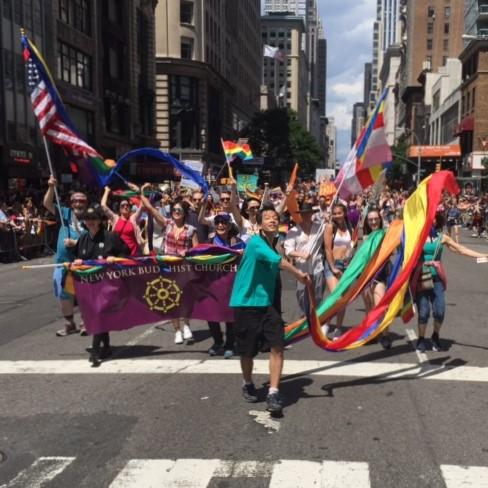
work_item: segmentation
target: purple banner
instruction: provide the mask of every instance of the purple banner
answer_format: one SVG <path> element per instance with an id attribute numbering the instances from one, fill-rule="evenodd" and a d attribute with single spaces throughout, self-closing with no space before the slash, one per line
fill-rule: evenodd
<path id="1" fill-rule="evenodd" d="M 234 318 L 232 309 L 228 305 L 239 260 L 226 264 L 196 264 L 183 261 L 177 264 L 143 264 L 136 266 L 109 266 L 97 272 L 87 275 L 73 274 L 77 301 L 87 330 L 90 334 L 128 329 L 137 326 L 172 318 L 189 318 L 221 322 L 232 322 Z"/>

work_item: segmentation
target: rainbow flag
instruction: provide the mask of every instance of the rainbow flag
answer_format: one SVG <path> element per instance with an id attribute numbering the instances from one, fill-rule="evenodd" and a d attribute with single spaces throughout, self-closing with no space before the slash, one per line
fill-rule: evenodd
<path id="1" fill-rule="evenodd" d="M 385 100 L 389 89 L 385 89 L 380 98 L 370 118 L 360 134 L 339 172 L 335 181 L 336 186 L 340 197 L 346 199 L 351 195 L 358 194 L 379 180 L 383 171 L 391 166 L 392 162 L 392 155 L 391 150 L 386 138 L 384 120 L 384 116 Z"/>
<path id="2" fill-rule="evenodd" d="M 37 118 L 42 136 L 53 143 L 63 148 L 72 165 L 72 170 L 78 173 L 83 182 L 88 185 L 94 184 L 103 187 L 110 172 L 116 165 L 115 161 L 106 160 L 92 147 L 80 137 L 64 106 L 51 74 L 42 56 L 32 41 L 22 34 L 21 41 L 23 49 L 23 56 L 27 72 L 28 85 L 33 111 Z"/>
<path id="3" fill-rule="evenodd" d="M 245 161 L 253 159 L 253 155 L 249 145 L 247 144 L 238 144 L 234 142 L 230 141 L 223 141 L 222 143 L 226 159 L 228 162 L 232 161 L 236 157 L 238 157 Z"/>

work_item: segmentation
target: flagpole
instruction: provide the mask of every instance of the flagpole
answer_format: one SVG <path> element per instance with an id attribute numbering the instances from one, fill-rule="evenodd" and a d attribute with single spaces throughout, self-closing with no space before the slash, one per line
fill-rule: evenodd
<path id="1" fill-rule="evenodd" d="M 53 185 L 56 204 L 59 213 L 61 226 L 64 232 L 66 231 L 63 216 L 61 209 L 60 199 L 59 197 L 58 190 L 56 185 Z M 43 141 L 46 154 L 50 173 L 51 176 L 55 177 L 54 171 L 49 150 L 48 147 L 47 140 L 45 136 L 43 136 Z"/>

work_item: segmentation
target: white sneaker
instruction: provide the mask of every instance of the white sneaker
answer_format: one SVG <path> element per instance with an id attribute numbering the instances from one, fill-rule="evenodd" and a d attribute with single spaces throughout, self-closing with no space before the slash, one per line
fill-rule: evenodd
<path id="1" fill-rule="evenodd" d="M 177 330 L 175 334 L 175 338 L 174 343 L 177 344 L 183 344 L 184 340 L 183 339 L 183 335 L 181 331 L 182 330 Z"/>
<path id="2" fill-rule="evenodd" d="M 327 337 L 329 335 L 330 331 L 330 325 L 328 324 L 323 324 L 321 327 L 323 334 Z"/>
<path id="3" fill-rule="evenodd" d="M 337 341 L 342 335 L 343 334 L 342 327 L 336 327 L 336 328 L 333 334 L 333 341 Z"/>
<path id="4" fill-rule="evenodd" d="M 193 340 L 193 335 L 191 330 L 188 324 L 184 324 L 183 329 L 183 339 L 186 340 Z"/>

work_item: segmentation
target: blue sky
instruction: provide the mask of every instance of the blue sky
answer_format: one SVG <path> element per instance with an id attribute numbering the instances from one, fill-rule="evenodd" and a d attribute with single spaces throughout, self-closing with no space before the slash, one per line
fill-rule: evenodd
<path id="1" fill-rule="evenodd" d="M 335 117 L 338 137 L 337 148 L 337 158 L 342 164 L 350 148 L 350 136 L 352 107 L 355 102 L 362 101 L 363 97 L 364 63 L 372 60 L 372 42 L 373 24 L 376 13 L 376 0 L 318 0 L 319 10 L 324 26 L 328 49 L 327 70 L 327 115 Z"/>

